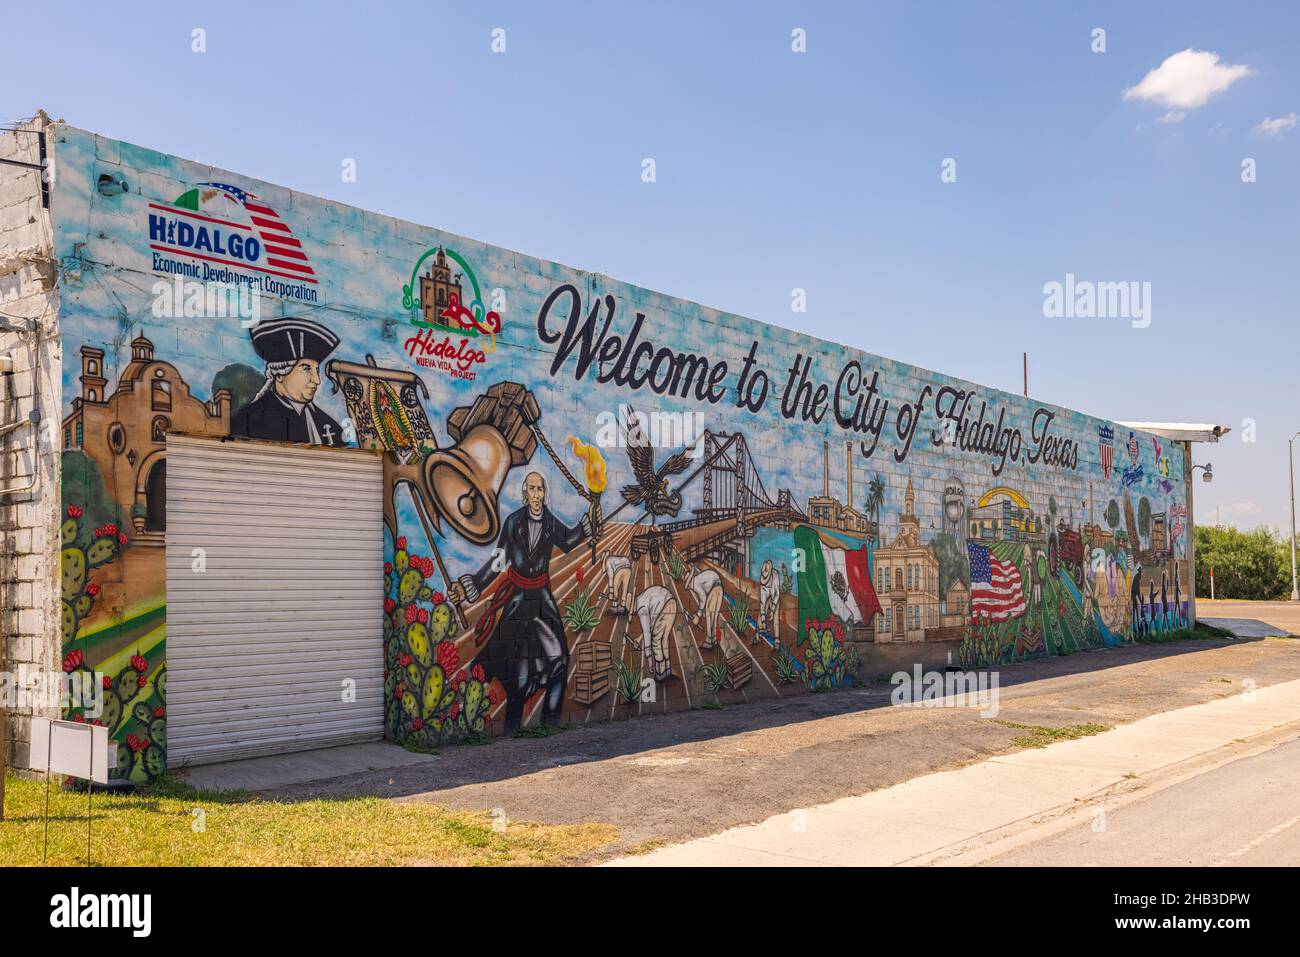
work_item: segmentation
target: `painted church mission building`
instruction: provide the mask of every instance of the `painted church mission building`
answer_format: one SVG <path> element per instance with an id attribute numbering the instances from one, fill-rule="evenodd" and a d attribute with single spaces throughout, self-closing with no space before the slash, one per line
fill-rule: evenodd
<path id="1" fill-rule="evenodd" d="M 153 342 L 141 334 L 130 342 L 131 361 L 125 366 L 111 395 L 108 391 L 103 349 L 83 345 L 80 349 L 82 363 L 81 394 L 71 400 L 71 412 L 63 421 L 63 449 L 81 451 L 100 469 L 108 493 L 124 516 L 129 516 L 136 546 L 163 546 L 166 523 L 166 436 L 169 431 L 218 436 L 229 435 L 231 393 L 220 388 L 209 402 L 195 398 L 176 366 L 155 357 Z"/>

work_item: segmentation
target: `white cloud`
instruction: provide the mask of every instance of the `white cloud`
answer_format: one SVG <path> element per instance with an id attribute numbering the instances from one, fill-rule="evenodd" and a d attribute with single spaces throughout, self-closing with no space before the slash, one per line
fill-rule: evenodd
<path id="1" fill-rule="evenodd" d="M 1189 48 L 1168 57 L 1157 67 L 1149 71 L 1138 84 L 1124 90 L 1123 99 L 1133 99 L 1156 103 L 1174 111 L 1194 109 L 1203 105 L 1213 96 L 1224 91 L 1235 82 L 1253 72 L 1248 66 L 1223 63 L 1215 52 L 1193 50 Z"/>
<path id="2" fill-rule="evenodd" d="M 1285 131 L 1296 127 L 1299 118 L 1294 110 L 1286 116 L 1277 118 L 1266 118 L 1259 124 L 1253 128 L 1254 133 L 1270 136 L 1276 136 Z"/>
<path id="3" fill-rule="evenodd" d="M 1261 514 L 1263 510 L 1255 501 L 1241 501 L 1224 506 L 1222 510 L 1230 516 L 1249 517 Z"/>
<path id="4" fill-rule="evenodd" d="M 1186 116 L 1186 111 L 1169 111 L 1158 119 L 1158 122 L 1165 123 L 1180 123 Z"/>

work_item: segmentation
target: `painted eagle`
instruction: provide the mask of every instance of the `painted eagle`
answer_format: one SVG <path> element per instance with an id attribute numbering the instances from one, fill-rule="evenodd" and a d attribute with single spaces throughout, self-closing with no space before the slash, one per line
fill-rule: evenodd
<path id="1" fill-rule="evenodd" d="M 627 452 L 636 484 L 622 486 L 621 493 L 624 500 L 631 505 L 640 506 L 651 516 L 652 525 L 656 517 L 663 515 L 676 517 L 682 505 L 681 489 L 668 492 L 668 477 L 685 471 L 694 456 L 694 446 L 687 447 L 669 457 L 659 469 L 655 471 L 655 452 L 633 411 L 629 405 L 624 430 Z"/>

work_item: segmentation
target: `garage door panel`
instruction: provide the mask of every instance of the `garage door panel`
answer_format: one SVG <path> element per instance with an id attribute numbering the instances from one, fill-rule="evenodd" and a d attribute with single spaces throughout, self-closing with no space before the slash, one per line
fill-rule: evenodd
<path id="1" fill-rule="evenodd" d="M 357 452 L 209 440 L 174 435 L 168 436 L 167 621 L 169 763 L 177 766 L 382 738 L 384 705 L 382 463 L 378 456 Z M 355 701 L 343 701 L 343 680 L 354 682 Z M 193 570 L 195 547 L 203 549 L 203 572 Z"/>

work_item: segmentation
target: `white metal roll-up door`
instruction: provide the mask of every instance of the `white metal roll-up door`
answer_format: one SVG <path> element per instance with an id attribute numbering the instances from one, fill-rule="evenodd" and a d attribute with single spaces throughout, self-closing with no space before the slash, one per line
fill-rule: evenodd
<path id="1" fill-rule="evenodd" d="M 194 764 L 382 738 L 383 732 L 383 601 L 382 460 L 376 454 L 169 435 L 167 441 L 167 755 L 170 766 Z M 354 682 L 354 700 L 345 700 L 348 678 Z"/>

